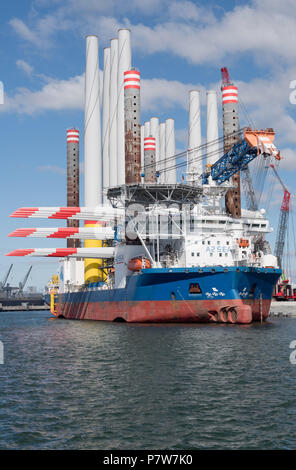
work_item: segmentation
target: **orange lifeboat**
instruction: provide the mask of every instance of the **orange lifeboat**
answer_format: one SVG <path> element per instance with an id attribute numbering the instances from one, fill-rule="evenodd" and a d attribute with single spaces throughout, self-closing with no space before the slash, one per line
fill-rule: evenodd
<path id="1" fill-rule="evenodd" d="M 249 241 L 245 239 L 241 238 L 238 240 L 237 238 L 237 243 L 238 243 L 240 248 L 243 248 L 241 247 L 245 248 L 249 246 Z"/>
<path id="2" fill-rule="evenodd" d="M 140 270 L 148 268 L 148 270 L 151 266 L 149 259 L 145 258 L 137 257 L 129 260 L 128 265 L 128 269 L 131 271 L 140 271 Z"/>

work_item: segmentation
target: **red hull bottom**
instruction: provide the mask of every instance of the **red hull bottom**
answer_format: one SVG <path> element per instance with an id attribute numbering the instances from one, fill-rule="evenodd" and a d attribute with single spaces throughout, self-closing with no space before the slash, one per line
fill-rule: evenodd
<path id="1" fill-rule="evenodd" d="M 264 320 L 268 317 L 271 301 L 271 299 L 262 300 L 261 309 L 259 300 L 246 300 L 236 299 L 226 300 L 217 300 L 151 301 L 103 302 L 69 303 L 63 304 L 58 302 L 56 305 L 56 316 L 69 319 L 105 321 L 120 321 L 146 323 L 157 323 L 161 322 L 166 323 L 197 323 L 201 322 L 222 323 L 235 323 L 246 324 L 256 321 Z"/>

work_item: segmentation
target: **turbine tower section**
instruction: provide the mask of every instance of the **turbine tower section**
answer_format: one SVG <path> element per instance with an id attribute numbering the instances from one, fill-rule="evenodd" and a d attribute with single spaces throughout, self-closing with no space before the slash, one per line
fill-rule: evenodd
<path id="1" fill-rule="evenodd" d="M 84 202 L 86 207 L 95 207 L 101 202 L 102 186 L 102 170 L 101 147 L 100 102 L 99 60 L 99 49 L 98 37 L 92 35 L 86 37 L 86 61 L 85 84 L 85 118 L 84 141 Z"/>
<path id="2" fill-rule="evenodd" d="M 165 167 L 164 184 L 176 184 L 177 177 L 176 174 L 176 162 L 175 155 L 176 151 L 175 140 L 175 136 L 174 119 L 169 118 L 165 122 L 165 153 L 166 151 L 165 160 Z"/>
<path id="3" fill-rule="evenodd" d="M 150 121 L 146 121 L 144 124 L 144 138 L 145 138 L 149 137 L 151 133 L 150 132 Z"/>
<path id="4" fill-rule="evenodd" d="M 131 70 L 131 53 L 130 30 L 126 29 L 120 29 L 118 32 L 118 79 L 118 91 L 117 124 L 117 184 L 120 185 L 125 184 L 125 129 L 124 106 L 124 72 Z"/>
<path id="5" fill-rule="evenodd" d="M 156 149 L 155 153 L 156 167 L 156 171 L 160 170 L 159 169 L 158 167 L 159 157 L 159 119 L 156 117 L 152 117 L 150 120 L 150 132 L 151 136 L 155 138 Z"/>
<path id="6" fill-rule="evenodd" d="M 67 130 L 67 207 L 79 207 L 79 139 L 79 130 L 73 128 Z M 80 247 L 80 241 L 72 239 L 67 239 L 67 248 L 76 248 Z M 67 227 L 79 228 L 79 220 L 67 220 Z"/>
<path id="7" fill-rule="evenodd" d="M 166 175 L 165 174 L 165 165 L 166 151 L 166 147 L 165 136 L 166 126 L 165 122 L 159 124 L 159 155 L 158 170 L 160 175 L 159 178 L 159 183 L 164 184 L 165 182 Z"/>
<path id="8" fill-rule="evenodd" d="M 145 129 L 143 124 L 141 127 L 141 182 L 143 182 L 144 162 L 144 137 Z"/>
<path id="9" fill-rule="evenodd" d="M 118 79 L 118 38 L 113 38 L 110 43 L 110 77 L 109 100 L 109 186 L 112 187 L 117 185 L 117 111 L 118 89 L 117 85 Z"/>
<path id="10" fill-rule="evenodd" d="M 151 136 L 144 138 L 144 182 L 147 183 L 155 183 L 156 181 L 156 161 L 155 157 L 156 151 L 156 145 L 155 138 Z"/>
<path id="11" fill-rule="evenodd" d="M 124 72 L 124 104 L 125 126 L 125 183 L 128 184 L 141 183 L 141 136 L 140 113 L 140 72 L 134 69 Z"/>
<path id="12" fill-rule="evenodd" d="M 222 77 L 222 85 L 221 89 L 222 93 L 223 128 L 224 142 L 224 153 L 228 152 L 238 141 L 239 137 L 238 133 L 239 129 L 238 106 L 238 89 L 230 80 L 228 71 L 226 67 L 221 69 Z M 241 199 L 240 176 L 240 172 L 238 172 L 232 176 L 232 182 L 235 189 L 229 189 L 226 195 L 225 203 L 227 211 L 235 218 L 239 218 L 241 215 Z"/>
<path id="13" fill-rule="evenodd" d="M 218 118 L 217 95 L 217 92 L 213 90 L 209 90 L 207 93 L 207 165 L 212 166 L 219 158 L 219 147 Z"/>
<path id="14" fill-rule="evenodd" d="M 189 93 L 189 121 L 188 144 L 188 158 L 187 162 L 188 170 L 188 182 L 194 183 L 197 177 L 201 175 L 203 171 L 202 161 L 202 157 L 200 148 L 202 144 L 201 131 L 200 106 L 200 94 L 199 90 L 191 90 Z"/>
<path id="15" fill-rule="evenodd" d="M 86 60 L 85 83 L 85 118 L 84 141 L 84 202 L 86 207 L 93 208 L 102 202 L 102 169 L 101 148 L 100 103 L 99 57 L 99 44 L 98 37 L 92 35 L 86 37 Z M 102 259 L 91 259 L 85 258 L 84 265 L 84 269 L 85 283 L 97 282 L 102 279 Z M 84 244 L 85 248 L 102 247 L 102 241 L 87 239 Z M 85 221 L 85 227 L 93 227 L 96 222 L 90 221 Z"/>
<path id="16" fill-rule="evenodd" d="M 104 50 L 104 61 L 103 84 L 103 93 L 102 116 L 102 147 L 103 169 L 103 199 L 105 204 L 108 200 L 107 197 L 107 193 L 109 186 L 109 143 L 110 121 L 110 95 L 109 91 L 110 87 L 110 47 L 106 47 Z"/>

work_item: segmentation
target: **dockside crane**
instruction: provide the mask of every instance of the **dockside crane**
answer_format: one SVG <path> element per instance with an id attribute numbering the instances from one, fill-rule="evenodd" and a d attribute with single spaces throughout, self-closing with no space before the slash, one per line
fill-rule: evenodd
<path id="1" fill-rule="evenodd" d="M 281 185 L 283 189 L 284 193 L 281 205 L 279 222 L 277 232 L 275 247 L 275 256 L 277 256 L 278 263 L 280 268 L 282 269 L 283 259 L 284 250 L 286 237 L 288 228 L 288 223 L 290 211 L 290 204 L 291 194 L 286 187 L 280 177 L 274 165 L 270 164 L 277 179 Z M 296 294 L 295 289 L 293 290 L 292 284 L 283 274 L 281 278 L 275 287 L 274 296 L 275 300 L 296 300 Z"/>
<path id="2" fill-rule="evenodd" d="M 32 269 L 32 265 L 31 265 L 28 270 L 25 276 L 24 277 L 23 281 L 19 282 L 19 286 L 18 293 L 20 296 L 23 292 L 23 290 L 27 282 L 29 276 Z"/>
<path id="3" fill-rule="evenodd" d="M 283 189 L 284 193 L 280 211 L 280 216 L 278 228 L 277 233 L 275 248 L 275 256 L 277 256 L 279 266 L 282 270 L 282 262 L 286 235 L 287 231 L 289 214 L 290 210 L 290 203 L 291 193 L 287 189 L 280 177 L 274 165 L 270 163 L 270 166 L 273 170 L 276 177 L 280 183 Z"/>
<path id="4" fill-rule="evenodd" d="M 5 287 L 9 277 L 11 271 L 13 266 L 13 264 L 11 264 L 3 280 L 3 281 L 0 282 L 0 290 L 3 290 Z"/>

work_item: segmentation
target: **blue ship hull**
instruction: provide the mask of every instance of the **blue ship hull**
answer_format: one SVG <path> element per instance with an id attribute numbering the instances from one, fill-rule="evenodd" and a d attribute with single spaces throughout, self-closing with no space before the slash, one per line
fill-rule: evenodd
<path id="1" fill-rule="evenodd" d="M 127 277 L 125 288 L 109 289 L 100 289 L 96 287 L 86 287 L 81 291 L 56 295 L 55 314 L 61 317 L 72 319 L 80 319 L 137 322 L 216 322 L 249 323 L 253 320 L 265 320 L 268 315 L 274 286 L 281 274 L 281 270 L 270 268 L 236 267 L 221 267 L 217 266 L 201 268 L 153 268 L 143 270 L 139 273 Z"/>

